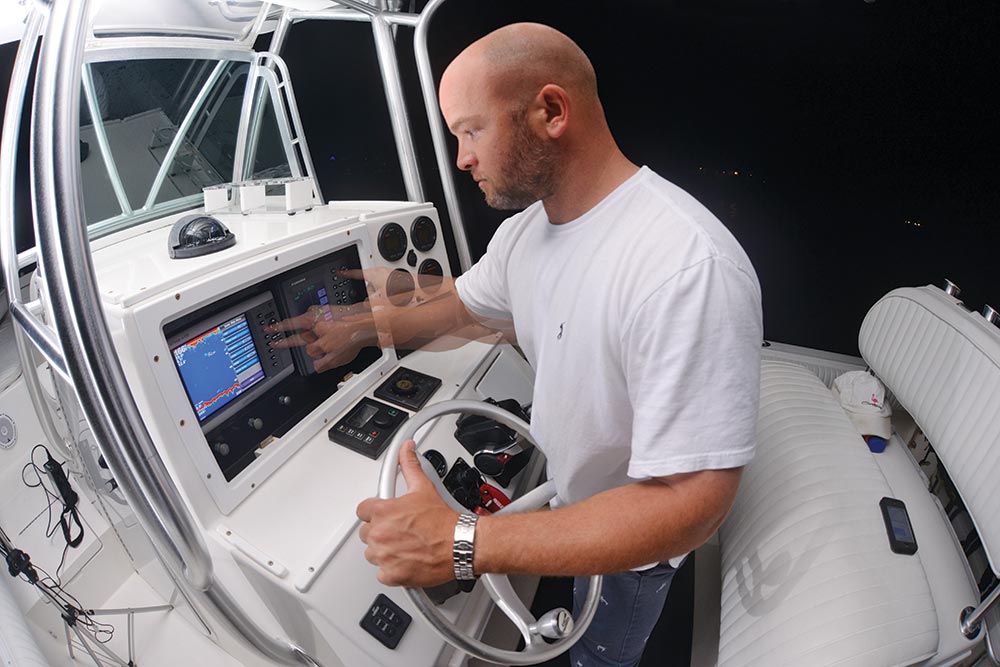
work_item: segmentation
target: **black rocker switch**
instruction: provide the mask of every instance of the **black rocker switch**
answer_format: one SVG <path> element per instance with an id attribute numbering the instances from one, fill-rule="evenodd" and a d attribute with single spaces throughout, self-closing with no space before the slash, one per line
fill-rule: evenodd
<path id="1" fill-rule="evenodd" d="M 360 622 L 362 628 L 390 649 L 395 649 L 412 620 L 410 616 L 384 594 L 379 594 L 370 608 Z"/>

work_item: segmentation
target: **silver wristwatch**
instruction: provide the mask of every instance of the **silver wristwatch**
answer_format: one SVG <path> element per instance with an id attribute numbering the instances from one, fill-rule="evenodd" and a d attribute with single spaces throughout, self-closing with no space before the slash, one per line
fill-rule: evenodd
<path id="1" fill-rule="evenodd" d="M 474 580 L 473 564 L 475 529 L 478 519 L 478 515 L 472 514 L 460 514 L 454 530 L 453 557 L 454 572 L 456 580 Z"/>

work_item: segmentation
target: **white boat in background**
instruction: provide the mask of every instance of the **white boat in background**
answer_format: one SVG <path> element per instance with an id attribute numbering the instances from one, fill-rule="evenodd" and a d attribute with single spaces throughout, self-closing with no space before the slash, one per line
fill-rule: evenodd
<path id="1" fill-rule="evenodd" d="M 137 3 L 56 0 L 31 4 L 8 96 L 0 157 L 0 241 L 9 312 L 0 324 L 0 541 L 10 574 L 0 585 L 0 657 L 5 665 L 291 665 L 415 667 L 541 663 L 562 653 L 585 629 L 600 600 L 597 585 L 575 622 L 560 608 L 536 617 L 529 609 L 538 579 L 484 576 L 470 592 L 382 587 L 364 556 L 354 509 L 364 497 L 396 493 L 396 458 L 403 440 L 415 432 L 433 478 L 454 471 L 460 457 L 476 463 L 475 450 L 455 439 L 457 414 L 480 414 L 527 436 L 524 422 L 483 399 L 531 404 L 534 372 L 516 349 L 495 338 L 399 353 L 370 305 L 382 297 L 397 305 L 434 299 L 443 279 L 472 265 L 427 49 L 427 30 L 443 0 L 431 0 L 419 15 L 385 0 L 288 0 L 268 4 L 214 0 Z M 1000 333 L 995 312 L 969 313 L 950 286 L 895 289 L 874 305 L 859 330 L 862 358 L 765 342 L 758 457 L 746 474 L 735 508 L 717 537 L 697 552 L 692 667 L 792 666 L 941 667 L 998 664 L 1000 523 L 995 490 L 1000 472 Z M 292 25 L 308 20 L 370 23 L 378 60 L 407 201 L 326 201 L 321 192 L 282 51 Z M 271 323 L 327 306 L 355 306 L 374 317 L 378 342 L 326 372 L 299 350 L 275 346 Z M 894 394 L 894 433 L 884 453 L 870 451 L 827 388 L 840 373 L 870 368 Z M 408 115 L 395 39 L 410 30 L 446 211 L 429 202 L 415 149 L 415 129 Z M 525 447 L 518 470 L 490 474 L 492 485 L 514 500 L 504 512 L 537 509 L 553 497 L 541 454 Z M 35 243 L 18 253 L 14 192 L 24 106 L 32 108 L 30 163 Z M 440 486 L 445 499 L 461 508 L 454 474 Z M 380 285 L 341 273 L 347 269 L 387 277 Z M 450 262 L 445 238 L 454 241 L 455 265 Z"/>

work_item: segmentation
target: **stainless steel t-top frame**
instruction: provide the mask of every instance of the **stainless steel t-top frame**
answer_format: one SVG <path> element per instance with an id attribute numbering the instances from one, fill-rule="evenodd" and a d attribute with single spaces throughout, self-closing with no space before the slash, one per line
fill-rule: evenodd
<path id="1" fill-rule="evenodd" d="M 76 391 L 83 411 L 110 469 L 169 573 L 184 593 L 229 630 L 243 638 L 265 658 L 284 664 L 319 664 L 289 640 L 272 637 L 241 609 L 234 598 L 215 581 L 211 558 L 199 528 L 162 461 L 132 397 L 104 318 L 91 256 L 79 174 L 79 113 L 81 78 L 88 30 L 89 0 L 38 0 L 30 13 L 15 65 L 6 107 L 0 162 L 4 174 L 0 189 L 0 251 L 21 361 L 31 360 L 29 341 Z M 409 199 L 425 201 L 391 33 L 395 26 L 416 27 L 415 46 L 418 68 L 444 191 L 462 269 L 472 265 L 458 201 L 426 46 L 428 23 L 443 0 L 431 0 L 420 17 L 389 11 L 383 0 L 376 6 L 354 0 L 338 0 L 343 9 L 311 15 L 285 9 L 274 37 L 274 51 L 279 50 L 292 21 L 310 18 L 371 21 Z M 40 321 L 41 304 L 22 302 L 14 230 L 14 170 L 18 131 L 34 49 L 44 21 L 46 34 L 38 60 L 32 129 L 32 195 L 34 199 L 38 270 L 47 284 L 53 331 Z M 35 374 L 23 374 L 35 405 L 46 404 Z M 303 161 L 291 160 L 292 167 L 312 171 L 304 140 L 297 145 Z M 280 78 L 288 81 L 279 58 L 255 63 L 262 68 L 278 67 Z M 58 448 L 64 441 L 42 417 L 47 438 Z M 270 11 L 266 4 L 250 30 L 255 34 Z M 298 115 L 292 115 L 292 131 L 302 137 Z M 281 84 L 271 73 L 261 75 L 272 84 Z M 237 165 L 243 166 L 251 156 L 244 154 Z"/>
<path id="2" fill-rule="evenodd" d="M 371 23 L 399 158 L 408 197 L 411 201 L 426 202 L 414 145 L 412 126 L 405 102 L 392 29 L 397 26 L 415 28 L 413 45 L 419 79 L 447 209 L 462 273 L 471 267 L 472 259 L 456 188 L 450 153 L 437 99 L 437 93 L 427 46 L 427 38 L 431 19 L 444 0 L 431 0 L 419 15 L 394 12 L 387 9 L 384 0 L 378 0 L 377 6 L 354 0 L 336 0 L 342 8 L 311 12 L 287 9 L 282 15 L 269 47 L 270 52 L 280 53 L 292 23 L 304 20 L 328 20 L 359 21 Z"/>
<path id="3" fill-rule="evenodd" d="M 32 186 L 39 267 L 47 282 L 52 317 L 58 336 L 58 347 L 39 335 L 50 350 L 53 362 L 75 387 L 83 411 L 111 471 L 162 561 L 180 587 L 216 620 L 241 637 L 266 658 L 284 664 L 319 664 L 299 647 L 284 639 L 274 638 L 245 613 L 233 597 L 215 581 L 208 547 L 157 451 L 134 402 L 104 319 L 83 216 L 83 200 L 78 171 L 80 80 L 87 23 L 89 0 L 61 0 L 48 5 L 49 16 L 38 64 L 32 128 Z M 17 264 L 5 243 L 5 264 L 16 280 Z M 13 170 L 13 153 L 5 154 L 4 168 Z M 26 330 L 46 328 L 35 320 L 27 320 Z M 34 39 L 25 43 L 28 52 L 34 45 Z M 13 149 L 5 135 L 4 148 Z M 14 312 L 27 311 L 15 304 Z"/>

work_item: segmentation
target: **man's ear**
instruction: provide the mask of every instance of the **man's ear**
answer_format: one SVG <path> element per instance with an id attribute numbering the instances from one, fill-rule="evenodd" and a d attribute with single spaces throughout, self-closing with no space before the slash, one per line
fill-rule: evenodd
<path id="1" fill-rule="evenodd" d="M 571 113 L 570 97 L 565 89 L 555 84 L 547 84 L 539 91 L 536 101 L 544 113 L 544 130 L 550 138 L 559 138 L 564 134 L 567 128 Z"/>

